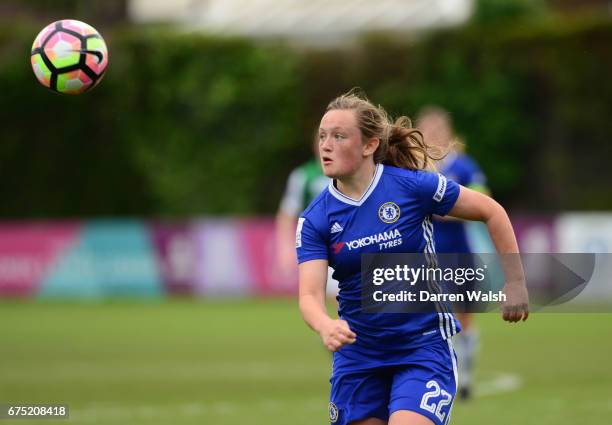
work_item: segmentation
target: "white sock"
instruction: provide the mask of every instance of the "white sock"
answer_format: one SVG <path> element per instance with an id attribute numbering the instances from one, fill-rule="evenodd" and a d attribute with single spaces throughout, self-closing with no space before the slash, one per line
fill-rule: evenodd
<path id="1" fill-rule="evenodd" d="M 471 386 L 474 365 L 479 343 L 479 334 L 477 330 L 473 329 L 468 329 L 470 330 L 460 332 L 456 337 L 454 343 L 456 352 L 457 352 L 459 372 L 459 386 L 465 388 Z"/>

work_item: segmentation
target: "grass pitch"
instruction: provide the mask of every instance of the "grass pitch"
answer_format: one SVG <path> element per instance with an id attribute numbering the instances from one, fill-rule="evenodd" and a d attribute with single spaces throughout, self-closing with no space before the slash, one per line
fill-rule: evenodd
<path id="1" fill-rule="evenodd" d="M 295 300 L 246 300 L 210 302 L 180 301 L 149 303 L 60 304 L 56 303 L 0 302 L 0 403 L 64 403 L 70 405 L 70 420 L 48 423 L 156 425 L 228 424 L 307 425 L 327 423 L 330 358 L 315 335 L 302 323 Z M 612 416 L 612 314 L 533 314 L 527 323 L 506 325 L 495 313 L 478 316 L 482 342 L 476 379 L 477 395 L 471 402 L 455 404 L 451 422 L 456 425 L 470 424 L 555 425 L 583 423 L 610 423 Z M 38 424 L 38 420 L 0 420 L 0 423 Z"/>

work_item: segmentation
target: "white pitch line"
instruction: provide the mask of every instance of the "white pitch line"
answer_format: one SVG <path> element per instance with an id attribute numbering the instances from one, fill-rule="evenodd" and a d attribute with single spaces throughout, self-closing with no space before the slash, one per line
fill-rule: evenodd
<path id="1" fill-rule="evenodd" d="M 475 397 L 485 397 L 502 393 L 510 392 L 518 390 L 523 384 L 523 380 L 519 375 L 505 372 L 497 372 L 494 377 L 476 384 L 474 392 Z"/>
<path id="2" fill-rule="evenodd" d="M 113 419 L 117 420 L 129 418 L 149 419 L 155 417 L 165 416 L 172 417 L 180 416 L 187 417 L 195 417 L 210 414 L 228 414 L 237 413 L 245 409 L 255 409 L 269 412 L 283 408 L 285 404 L 290 404 L 294 407 L 295 402 L 285 401 L 274 399 L 265 399 L 248 403 L 223 400 L 208 402 L 195 401 L 188 403 L 160 405 L 141 404 L 129 406 L 115 405 L 111 403 L 91 403 L 81 408 L 74 408 L 70 413 L 73 418 L 88 422 Z M 523 380 L 519 375 L 506 372 L 495 372 L 492 377 L 477 383 L 474 396 L 480 398 L 518 390 L 523 384 Z M 325 400 L 310 398 L 299 401 L 305 409 L 314 411 L 319 410 L 325 405 Z"/>
<path id="3" fill-rule="evenodd" d="M 85 422 L 113 419 L 149 419 L 153 417 L 174 417 L 178 416 L 189 417 L 195 417 L 210 414 L 224 415 L 236 413 L 244 410 L 251 411 L 255 409 L 269 412 L 283 408 L 285 404 L 295 407 L 295 402 L 272 399 L 266 399 L 251 403 L 247 403 L 224 400 L 209 402 L 197 402 L 163 405 L 142 405 L 123 406 L 106 403 L 91 403 L 82 408 L 73 408 L 70 413 L 71 417 Z M 326 407 L 326 399 L 305 399 L 300 401 L 307 410 L 320 410 Z"/>

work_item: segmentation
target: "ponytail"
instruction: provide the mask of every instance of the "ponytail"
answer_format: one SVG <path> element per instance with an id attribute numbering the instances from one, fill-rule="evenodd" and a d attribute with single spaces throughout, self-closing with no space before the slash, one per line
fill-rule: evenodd
<path id="1" fill-rule="evenodd" d="M 413 127 L 410 118 L 403 116 L 397 119 L 393 124 L 388 124 L 387 136 L 386 140 L 383 138 L 379 147 L 374 156 L 375 162 L 406 169 L 421 170 L 435 170 L 435 162 L 443 158 L 447 154 L 439 148 L 425 144 L 423 135 L 421 131 Z"/>

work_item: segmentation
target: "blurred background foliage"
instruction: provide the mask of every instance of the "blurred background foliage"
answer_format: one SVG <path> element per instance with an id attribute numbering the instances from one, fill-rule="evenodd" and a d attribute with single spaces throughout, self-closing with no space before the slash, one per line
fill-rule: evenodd
<path id="1" fill-rule="evenodd" d="M 106 38 L 112 59 L 103 83 L 92 92 L 75 98 L 48 92 L 36 83 L 28 59 L 31 42 L 46 21 L 16 20 L 0 26 L 0 109 L 2 113 L 2 142 L 0 146 L 0 217 L 9 218 L 80 217 L 113 215 L 174 217 L 208 214 L 273 214 L 290 169 L 311 156 L 310 141 L 327 102 L 334 96 L 359 85 L 374 102 L 382 104 L 394 115 L 406 114 L 414 118 L 423 105 L 437 104 L 450 110 L 459 135 L 486 172 L 494 195 L 512 210 L 544 211 L 562 209 L 587 210 L 612 208 L 611 133 L 612 57 L 609 53 L 612 25 L 610 17 L 593 14 L 562 16 L 551 13 L 543 2 L 481 0 L 470 25 L 419 37 L 371 34 L 355 45 L 334 50 L 294 49 L 280 43 L 221 38 L 177 31 L 166 27 L 130 27 L 123 24 L 125 2 L 112 2 L 103 10 L 87 9 L 82 2 L 29 0 L 35 8 L 54 8 L 58 17 L 101 15 L 101 25 L 96 25 Z"/>

